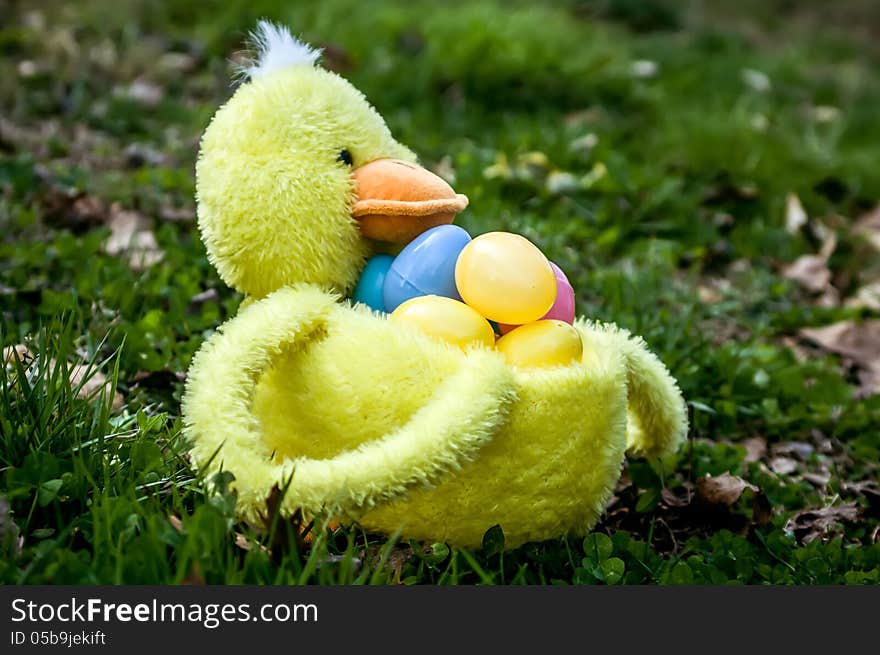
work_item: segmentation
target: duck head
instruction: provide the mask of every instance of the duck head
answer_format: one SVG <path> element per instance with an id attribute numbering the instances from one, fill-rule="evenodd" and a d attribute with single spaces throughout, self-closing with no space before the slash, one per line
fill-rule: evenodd
<path id="1" fill-rule="evenodd" d="M 287 29 L 263 21 L 252 36 L 257 52 L 253 64 L 242 71 L 246 80 L 223 107 L 218 110 L 202 138 L 196 169 L 199 228 L 211 261 L 227 284 L 257 299 L 283 286 L 307 282 L 344 293 L 353 286 L 364 261 L 379 241 L 405 243 L 430 227 L 449 222 L 467 205 L 467 197 L 455 193 L 445 181 L 417 164 L 415 154 L 394 139 L 381 116 L 349 82 L 316 64 L 320 53 L 292 37 Z"/>

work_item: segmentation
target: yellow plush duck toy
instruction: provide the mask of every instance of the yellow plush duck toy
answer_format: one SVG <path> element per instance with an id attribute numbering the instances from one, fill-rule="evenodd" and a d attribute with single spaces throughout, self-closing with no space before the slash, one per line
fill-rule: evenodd
<path id="1" fill-rule="evenodd" d="M 241 311 L 203 345 L 189 371 L 183 411 L 194 463 L 208 472 L 232 471 L 240 517 L 257 522 L 274 486 L 286 490 L 281 506 L 282 514 L 326 515 L 341 521 L 356 521 L 366 529 L 468 547 L 478 546 L 486 529 L 500 523 L 507 547 L 589 530 L 599 518 L 619 476 L 625 453 L 655 457 L 676 450 L 686 431 L 686 410 L 674 379 L 640 339 L 615 326 L 578 319 L 575 324 L 583 340 L 583 357 L 572 364 L 547 368 L 520 368 L 508 365 L 498 351 L 480 346 L 462 350 L 344 299 L 378 241 L 405 241 L 431 227 L 449 222 L 468 202 L 439 178 L 416 164 L 414 154 L 394 140 L 381 117 L 349 82 L 317 65 L 318 52 L 292 37 L 286 29 L 262 21 L 255 33 L 256 57 L 241 86 L 215 116 L 203 137 L 197 168 L 198 222 L 210 259 L 226 282 L 248 296 Z"/>

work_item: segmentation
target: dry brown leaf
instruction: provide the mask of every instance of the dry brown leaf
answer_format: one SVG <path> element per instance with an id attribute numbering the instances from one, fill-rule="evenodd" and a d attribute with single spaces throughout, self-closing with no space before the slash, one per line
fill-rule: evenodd
<path id="1" fill-rule="evenodd" d="M 815 300 L 815 306 L 823 308 L 837 308 L 840 304 L 840 295 L 836 288 L 829 285 L 825 292 Z"/>
<path id="2" fill-rule="evenodd" d="M 111 207 L 108 223 L 111 233 L 105 244 L 104 251 L 111 255 L 128 254 L 128 262 L 133 270 L 143 270 L 163 259 L 163 253 L 160 248 L 146 218 L 138 212 L 123 209 L 117 203 Z"/>
<path id="3" fill-rule="evenodd" d="M 19 527 L 14 520 L 11 508 L 8 501 L 4 498 L 0 496 L 0 550 L 4 550 L 11 555 L 16 556 L 21 552 L 24 544 L 24 538 L 21 534 Z"/>
<path id="4" fill-rule="evenodd" d="M 842 486 L 844 491 L 862 496 L 867 500 L 870 512 L 875 515 L 880 515 L 880 483 L 874 480 L 863 480 L 855 482 L 844 482 Z"/>
<path id="5" fill-rule="evenodd" d="M 852 297 L 847 300 L 845 304 L 847 307 L 864 308 L 874 311 L 880 311 L 880 280 L 878 280 L 867 284 L 859 288 Z"/>
<path id="6" fill-rule="evenodd" d="M 812 509 L 799 512 L 790 518 L 785 526 L 785 530 L 794 534 L 798 541 L 805 544 L 822 537 L 828 536 L 839 522 L 855 522 L 859 517 L 860 511 L 854 502 L 842 505 L 818 509 Z"/>
<path id="7" fill-rule="evenodd" d="M 696 485 L 696 492 L 697 498 L 709 505 L 725 505 L 729 507 L 735 504 L 740 498 L 745 490 L 749 489 L 755 492 L 759 491 L 758 487 L 737 476 L 731 475 L 728 471 L 718 476 L 707 475 L 698 479 Z"/>
<path id="8" fill-rule="evenodd" d="M 797 362 L 804 363 L 810 359 L 810 355 L 807 349 L 793 337 L 783 337 L 782 342 L 793 354 Z"/>
<path id="9" fill-rule="evenodd" d="M 742 444 L 746 450 L 746 455 L 744 459 L 744 463 L 753 463 L 758 461 L 763 458 L 767 451 L 767 441 L 762 437 L 752 437 L 742 442 Z"/>
<path id="10" fill-rule="evenodd" d="M 795 460 L 785 457 L 775 457 L 769 461 L 769 468 L 778 475 L 787 475 L 792 473 L 797 470 L 798 464 Z"/>
<path id="11" fill-rule="evenodd" d="M 793 193 L 789 193 L 786 199 L 785 218 L 785 226 L 787 231 L 791 234 L 795 234 L 800 231 L 803 226 L 808 222 L 808 217 L 797 195 Z"/>
<path id="12" fill-rule="evenodd" d="M 242 533 L 236 532 L 235 535 L 235 545 L 239 548 L 245 551 L 251 551 L 255 544 L 251 541 Z M 268 548 L 261 544 L 257 544 L 262 552 L 269 553 Z"/>
<path id="13" fill-rule="evenodd" d="M 837 232 L 817 220 L 810 224 L 814 233 L 821 240 L 821 244 L 818 256 L 827 261 L 835 251 L 838 244 Z"/>
<path id="14" fill-rule="evenodd" d="M 103 390 L 109 391 L 109 383 L 105 374 L 98 370 L 92 369 L 88 379 L 84 379 L 90 371 L 89 365 L 78 363 L 70 365 L 68 370 L 70 385 L 74 387 L 80 387 L 77 393 L 78 398 L 87 400 L 97 395 Z M 4 364 L 11 364 L 16 354 L 24 366 L 31 366 L 34 362 L 35 356 L 24 343 L 3 348 L 2 359 Z M 121 408 L 125 402 L 121 392 L 114 391 L 111 407 L 115 410 Z M 56 360 L 50 360 L 48 364 L 50 369 L 54 369 L 57 365 Z"/>
<path id="15" fill-rule="evenodd" d="M 771 449 L 774 455 L 792 455 L 802 460 L 807 460 L 815 451 L 815 447 L 810 443 L 798 441 L 790 441 L 786 442 L 781 442 L 773 445 Z"/>
<path id="16" fill-rule="evenodd" d="M 861 493 L 867 490 L 871 490 L 876 495 L 880 496 L 880 484 L 876 480 L 866 479 L 868 480 L 852 481 L 845 481 L 842 486 L 844 490 L 858 492 L 856 493 Z"/>
<path id="17" fill-rule="evenodd" d="M 686 507 L 691 503 L 690 493 L 685 490 L 685 495 L 681 496 L 677 495 L 674 491 L 664 487 L 661 491 L 661 497 L 664 503 L 669 507 Z"/>
<path id="18" fill-rule="evenodd" d="M 722 300 L 725 296 L 733 291 L 731 281 L 727 279 L 718 277 L 707 277 L 697 286 L 698 296 L 700 301 L 706 304 L 713 304 Z"/>
<path id="19" fill-rule="evenodd" d="M 752 503 L 752 519 L 754 523 L 760 526 L 766 525 L 772 518 L 773 512 L 769 501 L 765 494 L 756 486 L 737 476 L 726 473 L 715 477 L 708 475 L 698 479 L 696 486 L 696 500 L 698 504 L 712 508 L 730 508 L 739 501 L 744 491 L 748 489 L 753 492 Z"/>
<path id="20" fill-rule="evenodd" d="M 859 323 L 844 321 L 819 328 L 804 328 L 799 331 L 800 336 L 816 344 L 826 351 L 841 355 L 859 369 L 859 378 L 861 383 L 860 392 L 865 395 L 869 395 L 880 392 L 880 318 Z"/>
<path id="21" fill-rule="evenodd" d="M 602 110 L 596 106 L 590 108 L 573 111 L 568 113 L 563 116 L 563 122 L 568 127 L 577 127 L 598 122 L 602 117 Z"/>
<path id="22" fill-rule="evenodd" d="M 158 70 L 176 73 L 188 73 L 194 70 L 198 63 L 195 57 L 189 53 L 177 52 L 167 52 L 160 56 L 156 64 Z"/>
<path id="23" fill-rule="evenodd" d="M 106 207 L 100 199 L 93 197 L 84 195 L 75 199 L 71 205 L 71 209 L 79 221 L 91 223 L 104 220 L 107 214 Z"/>
<path id="24" fill-rule="evenodd" d="M 105 374 L 100 371 L 92 369 L 90 376 L 85 379 L 90 370 L 88 366 L 83 364 L 75 364 L 70 367 L 69 376 L 71 385 L 75 387 L 82 384 L 76 396 L 81 399 L 88 399 L 94 397 L 103 390 L 109 391 L 109 383 Z M 114 391 L 111 407 L 115 410 L 120 409 L 124 403 L 124 398 L 120 392 Z"/>
<path id="25" fill-rule="evenodd" d="M 850 354 L 850 349 L 842 345 L 847 339 L 847 335 L 851 332 L 854 325 L 852 321 L 843 321 L 819 328 L 802 328 L 799 333 L 804 338 L 831 352 L 848 355 Z"/>
<path id="26" fill-rule="evenodd" d="M 119 91 L 119 95 L 122 95 L 133 101 L 144 105 L 151 108 L 156 107 L 161 103 L 164 97 L 164 88 L 142 78 L 136 80 L 126 88 Z"/>
<path id="27" fill-rule="evenodd" d="M 818 487 L 824 487 L 831 481 L 831 475 L 826 471 L 817 473 L 809 472 L 802 474 L 803 479 Z"/>
<path id="28" fill-rule="evenodd" d="M 697 289 L 699 301 L 705 304 L 714 304 L 722 300 L 722 295 L 717 289 L 704 285 L 698 285 Z"/>
<path id="29" fill-rule="evenodd" d="M 877 208 L 859 218 L 853 226 L 852 233 L 864 237 L 875 249 L 880 250 L 880 205 Z"/>
<path id="30" fill-rule="evenodd" d="M 219 295 L 216 289 L 211 288 L 207 290 L 191 297 L 190 302 L 190 306 L 197 306 L 205 303 L 206 302 L 218 300 Z"/>
<path id="31" fill-rule="evenodd" d="M 49 177 L 49 190 L 41 197 L 41 216 L 45 221 L 76 229 L 88 229 L 105 223 L 108 215 L 107 207 L 100 199 L 82 194 L 78 194 L 57 185 L 53 178 Z"/>
<path id="32" fill-rule="evenodd" d="M 865 398 L 875 394 L 880 393 L 880 367 L 874 367 L 870 369 L 862 369 L 858 371 L 857 375 L 859 382 L 859 386 L 858 397 Z"/>
<path id="33" fill-rule="evenodd" d="M 796 282 L 812 293 L 819 293 L 827 290 L 831 282 L 831 272 L 828 268 L 826 259 L 818 255 L 803 255 L 790 264 L 784 267 L 782 272 L 783 276 Z"/>
<path id="34" fill-rule="evenodd" d="M 2 355 L 2 360 L 4 364 L 14 364 L 16 356 L 16 354 L 19 361 L 26 366 L 35 358 L 27 346 L 23 344 L 18 344 L 3 348 Z"/>
<path id="35" fill-rule="evenodd" d="M 840 302 L 840 295 L 837 289 L 832 285 L 832 273 L 828 266 L 828 260 L 835 250 L 838 242 L 837 233 L 819 220 L 809 222 L 811 231 L 821 242 L 821 247 L 817 254 L 802 255 L 792 262 L 783 267 L 782 274 L 785 278 L 792 280 L 811 293 L 820 295 L 815 304 L 824 307 L 837 307 Z M 804 224 L 798 223 L 797 232 Z"/>
<path id="36" fill-rule="evenodd" d="M 119 254 L 127 250 L 137 231 L 147 229 L 146 221 L 143 216 L 136 212 L 124 210 L 115 203 L 112 208 L 108 223 L 112 232 L 105 245 L 105 251 L 109 254 L 114 255 Z"/>
<path id="37" fill-rule="evenodd" d="M 169 515 L 168 520 L 174 529 L 179 533 L 184 533 L 183 525 L 181 520 L 178 516 L 174 515 Z"/>
<path id="38" fill-rule="evenodd" d="M 159 217 L 166 221 L 173 222 L 190 222 L 195 219 L 196 213 L 192 207 L 178 207 L 170 205 L 162 205 L 159 209 Z"/>

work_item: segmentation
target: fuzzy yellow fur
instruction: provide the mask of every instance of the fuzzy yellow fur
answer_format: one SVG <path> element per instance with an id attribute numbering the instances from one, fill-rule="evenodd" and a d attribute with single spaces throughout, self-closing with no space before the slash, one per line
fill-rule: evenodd
<path id="1" fill-rule="evenodd" d="M 209 257 L 225 282 L 246 294 L 260 297 L 289 283 L 304 282 L 328 285 L 343 293 L 353 287 L 369 249 L 349 212 L 355 200 L 351 168 L 337 159 L 342 149 L 348 150 L 357 166 L 386 156 L 415 161 L 413 153 L 395 141 L 380 115 L 370 106 L 362 94 L 337 74 L 311 66 L 296 66 L 261 77 L 241 86 L 227 104 L 218 110 L 204 134 L 196 167 L 198 211 L 198 222 Z"/>
<path id="2" fill-rule="evenodd" d="M 505 532 L 507 546 L 588 530 L 600 516 L 618 477 L 625 452 L 654 457 L 675 450 L 686 432 L 685 406 L 674 380 L 641 340 L 614 326 L 577 321 L 585 348 L 581 362 L 550 369 L 519 369 L 506 365 L 499 352 L 487 348 L 462 351 L 344 300 L 337 293 L 350 289 L 369 249 L 350 214 L 355 197 L 351 169 L 337 158 L 347 148 L 358 165 L 383 157 L 413 158 L 359 93 L 339 76 L 307 64 L 273 69 L 284 57 L 270 57 L 257 78 L 242 86 L 214 118 L 203 139 L 197 171 L 199 225 L 211 259 L 225 281 L 249 296 L 239 313 L 205 343 L 190 368 L 182 411 L 195 465 L 210 472 L 225 469 L 234 473 L 240 515 L 248 520 L 257 520 L 273 487 L 288 488 L 281 508 L 286 515 L 300 508 L 308 516 L 323 513 L 360 522 L 365 528 L 465 546 L 478 545 L 485 530 L 497 523 Z M 291 57 L 310 53 L 293 44 Z"/>
<path id="3" fill-rule="evenodd" d="M 640 342 L 614 326 L 577 322 L 586 346 L 581 363 L 550 369 L 513 369 L 493 350 L 473 350 L 466 353 L 358 307 L 343 302 L 315 287 L 285 288 L 247 307 L 206 344 L 192 365 L 184 407 L 187 431 L 195 438 L 194 459 L 235 473 L 241 514 L 255 521 L 272 487 L 290 485 L 282 507 L 287 513 L 301 507 L 308 516 L 323 512 L 358 521 L 367 528 L 464 545 L 477 545 L 486 529 L 499 522 L 505 531 L 508 546 L 589 529 L 599 517 L 618 477 L 625 449 L 658 457 L 676 447 L 684 434 L 685 411 L 673 379 Z"/>

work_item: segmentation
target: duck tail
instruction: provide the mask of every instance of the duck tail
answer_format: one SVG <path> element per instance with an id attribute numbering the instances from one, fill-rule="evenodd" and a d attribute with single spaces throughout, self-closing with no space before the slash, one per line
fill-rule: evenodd
<path id="1" fill-rule="evenodd" d="M 677 450 L 686 437 L 688 429 L 688 420 L 686 404 L 676 381 L 656 355 L 649 351 L 643 338 L 627 334 L 623 346 L 627 375 L 629 415 L 627 434 L 627 450 L 630 455 L 653 458 L 662 457 Z"/>
<path id="2" fill-rule="evenodd" d="M 612 324 L 595 324 L 585 321 L 580 325 L 584 330 L 621 353 L 626 371 L 627 397 L 628 404 L 626 445 L 629 456 L 656 458 L 675 452 L 686 438 L 688 427 L 687 407 L 677 383 L 665 365 L 650 351 L 642 338 Z"/>

